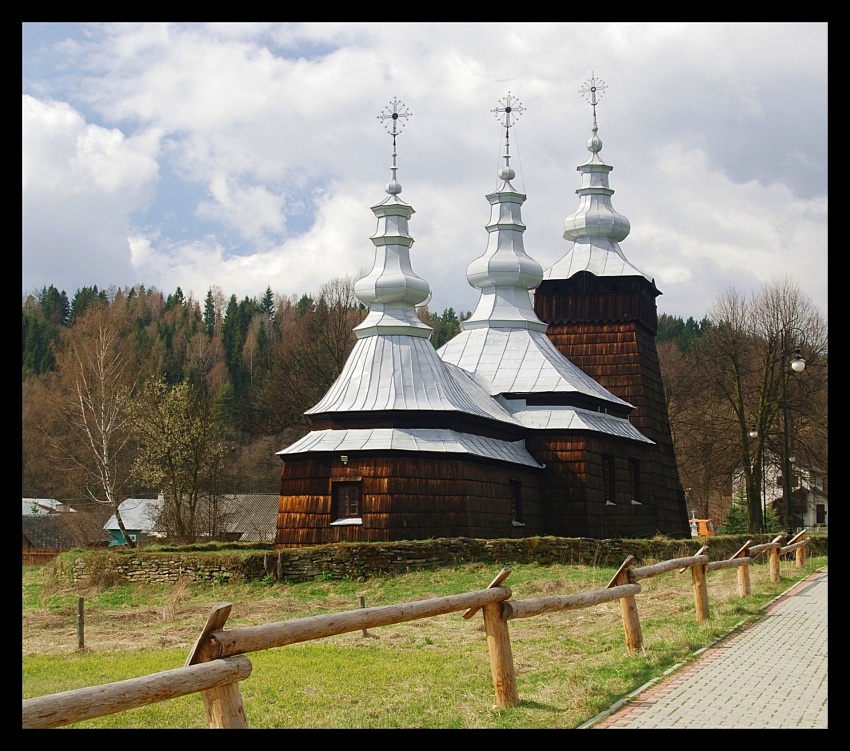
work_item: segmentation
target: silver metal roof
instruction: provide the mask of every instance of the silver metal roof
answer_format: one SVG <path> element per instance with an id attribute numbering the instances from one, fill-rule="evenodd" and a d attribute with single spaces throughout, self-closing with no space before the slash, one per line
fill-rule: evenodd
<path id="1" fill-rule="evenodd" d="M 402 187 L 397 178 L 397 137 L 404 122 L 411 114 L 401 102 L 394 98 L 379 117 L 393 138 L 392 177 L 385 190 L 388 197 L 371 208 L 377 219 L 377 228 L 371 239 L 375 247 L 375 259 L 371 272 L 356 282 L 354 289 L 356 295 L 371 310 L 363 322 L 354 329 L 356 336 L 360 338 L 381 334 L 429 337 L 433 330 L 417 317 L 415 306 L 429 300 L 430 290 L 428 283 L 413 271 L 410 260 L 410 249 L 414 241 L 408 230 L 408 222 L 414 212 L 413 208 L 399 197 Z"/>
<path id="2" fill-rule="evenodd" d="M 481 290 L 480 302 L 471 317 L 462 323 L 462 332 L 436 352 L 428 340 L 431 329 L 417 318 L 415 307 L 430 295 L 429 285 L 414 273 L 409 260 L 413 239 L 407 229 L 413 209 L 398 197 L 402 189 L 396 178 L 396 126 L 398 102 L 393 100 L 393 178 L 386 188 L 387 198 L 372 208 L 379 225 L 371 239 L 375 247 L 375 263 L 370 273 L 355 284 L 355 293 L 371 309 L 365 320 L 355 329 L 358 339 L 338 379 L 307 415 L 396 411 L 419 411 L 461 413 L 519 427 L 589 430 L 646 442 L 646 438 L 626 420 L 572 407 L 529 408 L 522 402 L 505 400 L 503 394 L 577 393 L 623 408 L 633 406 L 614 395 L 566 359 L 545 335 L 547 326 L 534 312 L 530 293 L 543 279 L 542 267 L 523 249 L 521 207 L 526 198 L 510 184 L 516 173 L 509 165 L 510 114 L 522 112 L 509 94 L 506 106 L 494 111 L 504 116 L 506 139 L 505 165 L 499 170 L 499 188 L 487 196 L 491 206 L 486 253 L 470 263 L 466 274 L 471 285 Z M 443 429 L 385 429 L 315 430 L 277 454 L 283 456 L 314 451 L 398 450 L 466 453 L 532 466 L 540 466 L 520 442 L 509 442 Z M 599 190 L 603 189 L 607 171 L 589 170 L 601 176 Z"/>
<path id="3" fill-rule="evenodd" d="M 118 507 L 125 528 L 129 530 L 152 530 L 164 506 L 164 498 L 151 499 L 127 498 Z M 103 529 L 118 529 L 117 516 L 113 514 L 104 525 Z"/>
<path id="4" fill-rule="evenodd" d="M 590 93 L 588 100 L 593 105 L 593 118 L 592 135 L 586 145 L 592 156 L 576 169 L 581 173 L 581 187 L 575 191 L 580 197 L 579 208 L 565 219 L 563 238 L 574 243 L 566 255 L 544 272 L 543 279 L 566 279 L 581 271 L 586 271 L 598 276 L 642 276 L 653 282 L 653 278 L 628 261 L 619 246 L 619 242 L 625 239 L 630 231 L 630 224 L 627 218 L 614 210 L 611 200 L 614 190 L 609 187 L 609 174 L 613 167 L 604 163 L 599 154 L 604 144 L 598 134 L 596 106 L 605 86 L 593 78 L 582 88 L 582 93 Z"/>
<path id="5" fill-rule="evenodd" d="M 67 506 L 68 505 L 56 499 L 34 498 L 22 498 L 22 515 L 32 515 L 47 514 L 60 511 L 76 512 L 76 510 Z"/>
<path id="6" fill-rule="evenodd" d="M 470 285 L 481 289 L 479 302 L 473 314 L 461 324 L 461 332 L 438 350 L 442 359 L 472 373 L 485 382 L 490 394 L 523 393 L 579 393 L 625 407 L 632 406 L 608 391 L 565 358 L 545 335 L 547 326 L 535 313 L 530 293 L 543 279 L 542 266 L 525 253 L 523 242 L 524 226 L 520 210 L 527 197 L 516 191 L 510 183 L 516 172 L 509 166 L 509 139 L 510 117 L 517 109 L 510 94 L 506 100 L 512 105 L 494 111 L 505 114 L 503 119 L 506 135 L 505 165 L 499 171 L 500 184 L 497 190 L 486 197 L 491 206 L 490 220 L 487 225 L 488 243 L 484 254 L 470 263 L 467 274 Z"/>
<path id="7" fill-rule="evenodd" d="M 563 356 L 543 332 L 528 329 L 492 328 L 464 330 L 438 350 L 442 359 L 475 374 L 486 381 L 491 394 L 524 393 L 575 393 L 593 397 L 624 407 L 633 407 L 603 387 Z"/>
<path id="8" fill-rule="evenodd" d="M 645 436 L 626 419 L 604 413 L 591 411 L 586 409 L 570 407 L 530 406 L 519 400 L 505 400 L 513 415 L 521 424 L 528 428 L 540 430 L 550 429 L 567 430 L 582 430 L 606 434 L 652 444 L 656 443 Z"/>
<path id="9" fill-rule="evenodd" d="M 340 413 L 408 410 L 441 411 L 467 414 L 509 423 L 516 423 L 513 419 L 470 374 L 442 361 L 428 340 L 419 336 L 370 336 L 357 341 L 340 375 L 323 398 L 305 414 Z"/>
<path id="10" fill-rule="evenodd" d="M 348 452 L 370 450 L 382 451 L 391 450 L 461 454 L 466 454 L 533 467 L 542 467 L 527 450 L 523 440 L 512 442 L 444 429 L 403 429 L 381 428 L 376 429 L 321 430 L 313 431 L 277 454 L 282 457 L 309 452 Z"/>

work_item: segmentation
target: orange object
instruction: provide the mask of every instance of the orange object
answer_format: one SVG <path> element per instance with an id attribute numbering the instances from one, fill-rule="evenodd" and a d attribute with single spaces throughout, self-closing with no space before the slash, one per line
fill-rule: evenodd
<path id="1" fill-rule="evenodd" d="M 712 519 L 699 519 L 693 518 L 688 522 L 690 523 L 691 535 L 693 537 L 714 536 L 716 533 Z"/>

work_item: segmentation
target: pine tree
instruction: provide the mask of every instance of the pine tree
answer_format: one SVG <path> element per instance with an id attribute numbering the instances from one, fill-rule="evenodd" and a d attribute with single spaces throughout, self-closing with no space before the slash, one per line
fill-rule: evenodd
<path id="1" fill-rule="evenodd" d="M 98 291 L 97 285 L 90 287 L 84 287 L 77 290 L 71 303 L 69 318 L 69 325 L 73 323 L 82 316 L 85 311 L 96 301 L 107 302 L 107 296 L 105 291 Z"/>
<path id="2" fill-rule="evenodd" d="M 270 319 L 272 319 L 275 313 L 274 295 L 269 285 L 264 294 L 260 304 L 260 310 Z"/>
<path id="3" fill-rule="evenodd" d="M 56 326 L 63 326 L 67 324 L 70 313 L 70 306 L 67 295 L 64 290 L 60 293 L 52 284 L 48 287 L 43 287 L 38 294 L 38 302 L 46 319 Z"/>
<path id="4" fill-rule="evenodd" d="M 215 304 L 213 292 L 211 287 L 206 295 L 203 317 L 205 332 L 210 339 L 212 337 L 215 331 L 216 317 Z"/>

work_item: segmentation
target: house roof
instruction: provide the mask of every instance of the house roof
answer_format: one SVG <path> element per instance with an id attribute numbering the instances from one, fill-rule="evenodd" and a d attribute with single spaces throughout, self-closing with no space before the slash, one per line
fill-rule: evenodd
<path id="1" fill-rule="evenodd" d="M 129 530 L 138 530 L 147 532 L 153 529 L 164 504 L 164 499 L 160 498 L 153 499 L 135 498 L 128 498 L 121 503 L 118 508 L 125 528 Z M 103 528 L 107 530 L 115 530 L 119 529 L 116 516 L 114 513 L 105 524 Z"/>
<path id="2" fill-rule="evenodd" d="M 429 340 L 415 336 L 384 336 L 374 335 L 357 341 L 339 377 L 322 399 L 305 414 L 312 415 L 327 413 L 358 413 L 380 411 L 421 411 L 463 414 L 510 424 L 515 422 L 503 408 L 491 399 L 489 395 L 469 374 L 442 361 Z"/>
<path id="3" fill-rule="evenodd" d="M 652 440 L 641 433 L 629 420 L 600 412 L 575 407 L 555 406 L 529 406 L 522 400 L 505 400 L 506 404 L 512 409 L 514 417 L 527 427 L 540 430 L 575 430 L 595 432 L 629 439 L 645 443 L 654 444 Z"/>
<path id="4" fill-rule="evenodd" d="M 445 362 L 452 363 L 485 379 L 491 394 L 528 393 L 572 393 L 590 397 L 601 402 L 624 408 L 633 407 L 600 385 L 561 354 L 544 332 L 520 327 L 484 327 L 478 328 L 466 328 L 440 348 L 438 353 Z"/>
<path id="5" fill-rule="evenodd" d="M 274 541 L 276 533 L 278 509 L 280 496 L 276 494 L 238 494 L 231 496 L 224 496 L 226 507 L 224 523 L 226 532 L 230 534 L 239 534 L 238 540 L 249 542 L 265 542 Z"/>
<path id="6" fill-rule="evenodd" d="M 59 511 L 66 511 L 75 512 L 76 510 L 57 500 L 44 498 L 22 498 L 22 512 L 24 515 L 53 513 Z"/>
<path id="7" fill-rule="evenodd" d="M 24 546 L 45 549 L 67 549 L 100 544 L 109 541 L 109 535 L 103 530 L 99 528 L 95 520 L 85 513 L 65 514 L 53 513 L 51 514 L 28 514 L 22 516 L 22 533 Z"/>

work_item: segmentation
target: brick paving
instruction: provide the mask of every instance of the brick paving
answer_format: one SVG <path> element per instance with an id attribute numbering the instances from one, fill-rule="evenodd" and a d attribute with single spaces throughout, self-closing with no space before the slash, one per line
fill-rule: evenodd
<path id="1" fill-rule="evenodd" d="M 765 606 L 763 614 L 698 652 L 694 660 L 672 669 L 659 679 L 639 688 L 624 700 L 581 727 L 589 729 L 828 729 L 827 603 L 828 571 L 824 568 L 793 587 Z"/>

